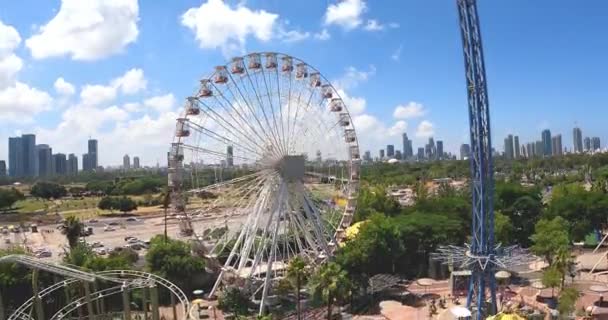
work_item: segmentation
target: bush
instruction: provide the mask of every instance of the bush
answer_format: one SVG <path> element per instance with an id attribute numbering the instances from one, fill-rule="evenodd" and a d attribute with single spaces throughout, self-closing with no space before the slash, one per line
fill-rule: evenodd
<path id="1" fill-rule="evenodd" d="M 58 199 L 65 196 L 67 192 L 66 188 L 61 185 L 55 183 L 45 182 L 37 182 L 32 188 L 30 192 L 31 195 L 38 198 L 42 198 L 48 200 L 52 198 L 54 199 Z"/>
<path id="2" fill-rule="evenodd" d="M 123 212 L 129 212 L 137 209 L 137 203 L 130 198 L 124 196 L 122 197 L 112 197 L 106 196 L 101 199 L 98 204 L 98 208 L 104 210 L 117 210 Z"/>

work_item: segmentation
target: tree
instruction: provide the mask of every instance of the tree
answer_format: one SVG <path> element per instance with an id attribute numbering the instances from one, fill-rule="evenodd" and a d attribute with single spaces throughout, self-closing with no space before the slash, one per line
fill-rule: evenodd
<path id="1" fill-rule="evenodd" d="M 137 209 L 137 205 L 131 198 L 125 197 L 123 197 L 119 199 L 118 204 L 118 210 L 124 213 L 126 213 Z"/>
<path id="2" fill-rule="evenodd" d="M 54 199 L 58 199 L 63 197 L 68 193 L 65 187 L 61 185 L 55 183 L 47 182 L 41 181 L 43 182 L 38 182 L 31 188 L 30 193 L 33 197 L 41 198 L 47 200 Z"/>
<path id="3" fill-rule="evenodd" d="M 560 217 L 556 217 L 552 220 L 542 219 L 535 225 L 535 232 L 531 239 L 534 243 L 531 248 L 532 252 L 537 255 L 544 257 L 547 262 L 551 266 L 555 257 L 560 250 L 568 249 L 569 245 L 569 240 L 566 221 Z"/>
<path id="4" fill-rule="evenodd" d="M 125 196 L 121 197 L 114 197 L 106 196 L 101 199 L 98 204 L 98 208 L 104 210 L 108 210 L 112 211 L 114 210 L 118 210 L 124 213 L 132 211 L 137 209 L 137 203 L 131 199 Z"/>
<path id="5" fill-rule="evenodd" d="M 289 279 L 295 290 L 296 296 L 296 307 L 298 320 L 302 319 L 301 318 L 300 290 L 302 286 L 306 280 L 308 275 L 306 268 L 306 263 L 301 257 L 297 256 L 290 263 L 287 269 L 287 278 Z"/>
<path id="6" fill-rule="evenodd" d="M 240 315 L 249 315 L 249 310 L 248 306 L 250 301 L 243 291 L 236 287 L 228 287 L 218 299 L 218 308 L 224 311 L 233 313 L 237 317 Z"/>
<path id="7" fill-rule="evenodd" d="M 338 300 L 347 296 L 350 289 L 350 282 L 347 274 L 337 263 L 330 262 L 320 267 L 316 273 L 312 277 L 310 282 L 312 291 L 314 295 L 322 299 L 322 300 L 327 306 L 327 318 L 328 320 L 332 319 L 332 308 L 334 301 Z"/>
<path id="8" fill-rule="evenodd" d="M 574 287 L 566 287 L 568 288 L 563 288 L 560 294 L 558 302 L 558 306 L 557 308 L 559 312 L 562 317 L 566 317 L 572 314 L 575 309 L 575 306 L 577 299 L 578 301 L 579 293 Z"/>
<path id="9" fill-rule="evenodd" d="M 505 215 L 500 212 L 495 212 L 495 241 L 501 243 L 505 245 L 512 243 L 513 235 L 513 226 L 509 217 Z"/>
<path id="10" fill-rule="evenodd" d="M 549 267 L 543 272 L 541 281 L 544 286 L 552 288 L 552 298 L 554 295 L 554 291 L 555 287 L 559 286 L 561 281 L 561 276 L 560 271 L 553 267 Z"/>
<path id="11" fill-rule="evenodd" d="M 189 292 L 192 285 L 190 279 L 196 274 L 204 273 L 204 269 L 205 265 L 202 259 L 191 254 L 191 246 L 187 243 L 179 240 L 169 239 L 165 242 L 165 238 L 161 235 L 157 235 L 151 239 L 150 247 L 146 255 L 147 268 L 152 272 L 164 277 L 180 286 L 185 291 Z"/>
<path id="12" fill-rule="evenodd" d="M 5 212 L 11 209 L 15 202 L 19 201 L 24 199 L 24 195 L 18 190 L 14 188 L 9 188 L 11 189 L 0 189 L 0 208 L 4 212 Z"/>
<path id="13" fill-rule="evenodd" d="M 78 218 L 74 216 L 68 216 L 63 223 L 62 234 L 64 234 L 68 241 L 70 248 L 74 248 L 78 245 L 78 241 L 84 229 L 84 226 Z"/>

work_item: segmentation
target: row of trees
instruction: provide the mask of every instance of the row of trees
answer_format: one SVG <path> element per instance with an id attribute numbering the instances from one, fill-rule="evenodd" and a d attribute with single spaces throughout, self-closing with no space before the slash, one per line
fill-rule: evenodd
<path id="1" fill-rule="evenodd" d="M 23 194 L 18 190 L 14 188 L 0 188 L 0 211 L 5 213 L 11 210 L 16 202 L 25 198 Z"/>
<path id="2" fill-rule="evenodd" d="M 125 213 L 132 211 L 137 209 L 137 203 L 130 198 L 125 196 L 119 197 L 114 197 L 106 196 L 101 199 L 98 204 L 98 208 L 102 210 L 108 210 L 112 211 L 116 210 Z"/>

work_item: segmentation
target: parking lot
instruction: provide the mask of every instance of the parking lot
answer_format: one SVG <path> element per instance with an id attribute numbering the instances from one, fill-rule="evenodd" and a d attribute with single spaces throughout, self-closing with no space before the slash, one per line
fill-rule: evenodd
<path id="1" fill-rule="evenodd" d="M 118 247 L 130 246 L 143 256 L 146 251 L 146 244 L 153 236 L 164 233 L 164 216 L 155 217 L 135 218 L 101 218 L 84 221 L 86 227 L 92 228 L 92 235 L 82 238 L 98 253 L 106 253 Z M 61 233 L 60 224 L 51 224 L 37 227 L 37 232 L 26 231 L 14 232 L 7 231 L 1 235 L 2 239 L 0 248 L 7 248 L 14 245 L 24 245 L 37 256 L 49 261 L 60 261 L 67 246 L 67 238 Z M 247 216 L 234 216 L 226 218 L 221 214 L 216 214 L 212 216 L 199 216 L 193 217 L 193 227 L 197 233 L 202 233 L 206 229 L 213 229 L 227 226 L 233 232 L 239 228 Z M 190 237 L 184 237 L 179 234 L 179 226 L 177 220 L 169 218 L 167 222 L 167 235 L 172 238 L 187 240 Z M 0 229 L 4 228 L 8 229 L 9 225 L 0 225 Z"/>

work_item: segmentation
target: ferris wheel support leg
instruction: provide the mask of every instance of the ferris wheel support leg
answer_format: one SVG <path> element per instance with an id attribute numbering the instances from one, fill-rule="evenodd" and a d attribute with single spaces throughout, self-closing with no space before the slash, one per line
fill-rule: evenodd
<path id="1" fill-rule="evenodd" d="M 144 319 L 147 320 L 148 318 L 150 294 L 150 289 L 149 287 L 145 287 L 142 291 L 142 307 L 144 314 Z"/>
<path id="2" fill-rule="evenodd" d="M 91 292 L 89 283 L 84 282 L 82 283 L 84 287 L 86 304 L 87 305 L 88 319 L 96 320 L 96 317 L 94 313 L 93 306 L 91 299 Z"/>
<path id="3" fill-rule="evenodd" d="M 177 313 L 176 304 L 175 295 L 173 294 L 170 295 L 171 299 L 171 303 L 173 318 L 174 320 L 178 320 Z M 158 308 L 157 309 L 158 311 Z M 187 316 L 187 313 L 186 314 Z"/>
<path id="4" fill-rule="evenodd" d="M 152 320 L 159 320 L 159 302 L 158 287 L 155 285 L 150 288 L 150 296 L 152 311 L 151 309 L 152 316 Z M 146 318 L 147 320 L 147 314 L 146 316 L 145 320 Z"/>
<path id="5" fill-rule="evenodd" d="M 32 274 L 32 285 L 34 300 L 35 301 L 34 306 L 36 314 L 36 319 L 41 320 L 45 319 L 44 316 L 44 312 L 40 295 L 39 296 L 39 291 L 38 280 L 39 270 L 35 268 L 34 267 Z"/>
<path id="6" fill-rule="evenodd" d="M 3 301 L 2 291 L 0 289 L 0 320 L 5 320 L 5 311 Z"/>
<path id="7" fill-rule="evenodd" d="M 272 271 L 272 267 L 275 261 L 276 256 L 277 236 L 280 224 L 282 214 L 281 212 L 283 209 L 283 202 L 285 198 L 285 191 L 286 187 L 284 181 L 281 185 L 280 193 L 278 198 L 280 202 L 276 210 L 277 215 L 277 219 L 276 219 L 273 233 L 271 250 L 269 254 L 270 256 L 267 267 L 265 280 L 264 283 L 261 302 L 260 303 L 259 316 L 263 315 L 267 297 L 269 286 L 270 288 L 270 280 Z"/>

